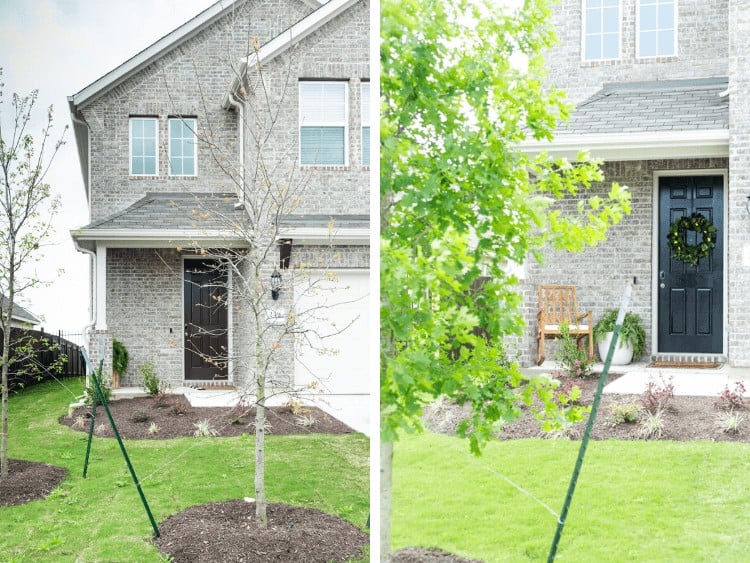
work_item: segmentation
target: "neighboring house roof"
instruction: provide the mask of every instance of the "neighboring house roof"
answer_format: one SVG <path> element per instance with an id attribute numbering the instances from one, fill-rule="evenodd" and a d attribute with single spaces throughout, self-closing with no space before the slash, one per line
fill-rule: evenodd
<path id="1" fill-rule="evenodd" d="M 76 247 L 94 251 L 96 242 L 100 241 L 110 247 L 119 247 L 211 246 L 215 245 L 241 247 L 248 245 L 241 235 L 241 226 L 246 217 L 245 212 L 236 206 L 237 199 L 235 194 L 221 193 L 166 192 L 162 193 L 149 193 L 125 209 L 81 228 L 71 231 Z"/>
<path id="2" fill-rule="evenodd" d="M 533 141 L 523 143 L 522 147 L 530 152 L 546 151 L 571 156 L 582 150 L 590 150 L 593 156 L 610 160 L 728 156 L 729 122 L 728 78 L 716 78 L 605 84 L 602 89 L 576 107 L 567 123 L 558 128 L 552 143 Z"/>
<path id="3" fill-rule="evenodd" d="M 11 315 L 11 319 L 24 323 L 28 323 L 34 325 L 42 323 L 42 320 L 32 313 L 23 307 L 15 303 L 14 303 Z M 8 304 L 8 299 L 4 296 L 0 296 L 0 306 L 3 309 L 7 308 Z"/>

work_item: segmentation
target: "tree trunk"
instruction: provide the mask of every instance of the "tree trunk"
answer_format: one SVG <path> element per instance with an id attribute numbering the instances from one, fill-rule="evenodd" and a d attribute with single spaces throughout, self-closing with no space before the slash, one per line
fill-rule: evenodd
<path id="1" fill-rule="evenodd" d="M 256 396 L 255 441 L 255 492 L 256 516 L 264 528 L 267 526 L 265 487 L 265 426 L 266 422 L 265 409 L 265 376 L 264 345 L 261 327 L 261 319 L 256 308 L 255 321 L 256 385 L 257 383 Z M 257 292 L 261 282 L 256 275 L 254 292 Z"/>
<path id="2" fill-rule="evenodd" d="M 1 419 L 2 418 L 0 433 L 0 483 L 7 477 L 9 471 L 8 464 L 8 407 L 9 385 L 8 380 L 10 349 L 10 341 L 12 309 L 15 295 L 11 284 L 7 299 L 8 308 L 4 318 L 0 309 L 0 329 L 3 337 L 2 358 L 0 361 L 2 365 L 0 370 L 2 374 L 0 384 L 2 391 Z M 12 284 L 13 280 L 12 272 L 10 278 Z"/>
<path id="3" fill-rule="evenodd" d="M 381 441 L 380 450 L 380 559 L 381 563 L 387 563 L 390 561 L 391 539 L 391 515 L 392 481 L 393 442 L 389 442 Z"/>

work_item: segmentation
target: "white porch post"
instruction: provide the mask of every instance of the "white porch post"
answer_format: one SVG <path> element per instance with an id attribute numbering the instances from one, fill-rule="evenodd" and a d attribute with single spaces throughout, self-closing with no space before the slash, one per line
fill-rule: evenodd
<path id="1" fill-rule="evenodd" d="M 107 330 L 106 317 L 107 306 L 106 303 L 106 275 L 107 247 L 100 243 L 96 243 L 96 262 L 95 285 L 96 319 L 95 330 L 100 331 Z"/>

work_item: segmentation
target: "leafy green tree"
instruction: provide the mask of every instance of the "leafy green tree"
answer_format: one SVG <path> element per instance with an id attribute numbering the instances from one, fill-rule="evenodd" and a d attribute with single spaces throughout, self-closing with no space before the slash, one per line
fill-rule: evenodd
<path id="1" fill-rule="evenodd" d="M 524 327 L 516 278 L 507 271 L 509 263 L 522 263 L 530 257 L 541 261 L 545 248 L 579 251 L 604 239 L 608 228 L 630 211 L 628 190 L 615 184 L 603 190 L 600 166 L 582 154 L 575 160 L 525 154 L 518 145 L 526 139 L 552 139 L 556 124 L 570 114 L 562 92 L 543 88 L 544 52 L 553 42 L 547 0 L 527 0 L 521 10 L 507 14 L 491 0 L 383 0 L 381 7 L 381 357 L 381 553 L 385 560 L 390 547 L 390 475 L 394 442 L 401 432 L 420 431 L 422 408 L 441 394 L 471 405 L 471 415 L 459 425 L 459 433 L 469 439 L 471 451 L 478 454 L 494 432 L 499 421 L 513 419 L 536 395 L 543 406 L 538 416 L 549 426 L 582 414 L 556 403 L 550 379 L 524 380 L 516 364 L 505 358 L 503 338 L 521 333 Z M 581 192 L 595 186 L 597 191 L 587 196 Z"/>
<path id="2" fill-rule="evenodd" d="M 2 91 L 4 86 L 0 81 L 0 219 L 0 294 L 7 298 L 0 301 L 0 331 L 2 335 L 2 354 L 0 358 L 2 398 L 0 444 L 0 481 L 8 475 L 8 376 L 10 364 L 18 361 L 27 354 L 30 345 L 26 340 L 22 346 L 11 346 L 11 313 L 18 297 L 26 290 L 41 282 L 29 267 L 40 257 L 40 247 L 51 232 L 53 218 L 59 205 L 59 199 L 53 196 L 45 178 L 53 159 L 63 142 L 62 138 L 50 146 L 50 137 L 53 121 L 52 107 L 48 109 L 45 123 L 37 140 L 28 132 L 38 94 L 36 90 L 27 96 L 11 95 L 11 118 L 6 125 L 4 120 Z"/>

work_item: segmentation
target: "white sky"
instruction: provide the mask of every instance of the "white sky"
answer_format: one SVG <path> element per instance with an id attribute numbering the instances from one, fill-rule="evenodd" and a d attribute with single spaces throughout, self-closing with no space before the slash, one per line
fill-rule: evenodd
<path id="1" fill-rule="evenodd" d="M 9 127 L 10 109 L 9 100 L 13 92 L 24 95 L 38 88 L 37 123 L 29 130 L 37 138 L 49 105 L 55 105 L 56 139 L 66 124 L 70 125 L 67 97 L 76 93 L 214 3 L 212 0 L 0 0 L 0 20 L 4 23 L 0 38 L 0 65 L 3 69 L 4 95 L 5 102 L 2 107 L 4 124 Z M 44 256 L 37 268 L 38 277 L 51 283 L 48 287 L 32 289 L 25 293 L 20 303 L 45 320 L 43 327 L 50 332 L 60 330 L 78 332 L 89 322 L 88 257 L 76 251 L 69 234 L 70 230 L 87 224 L 89 219 L 81 172 L 71 126 L 66 136 L 67 143 L 58 154 L 48 178 L 54 192 L 62 196 L 62 208 L 56 219 L 54 245 L 46 248 Z"/>

